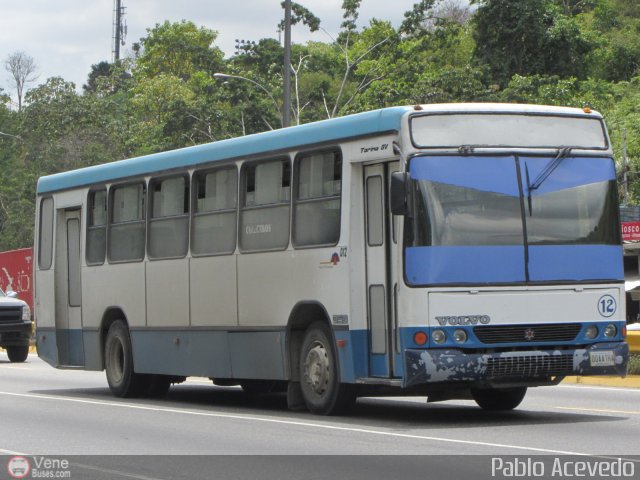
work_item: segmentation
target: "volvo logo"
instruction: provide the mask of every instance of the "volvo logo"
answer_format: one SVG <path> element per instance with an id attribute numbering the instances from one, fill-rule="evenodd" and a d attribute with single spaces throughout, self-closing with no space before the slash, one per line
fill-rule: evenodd
<path id="1" fill-rule="evenodd" d="M 530 341 L 534 340 L 535 336 L 535 333 L 533 329 L 529 328 L 524 331 L 524 339 L 528 341 Z"/>
<path id="2" fill-rule="evenodd" d="M 435 318 L 441 326 L 449 325 L 454 326 L 466 325 L 489 324 L 491 321 L 490 316 L 486 315 L 464 315 L 462 316 L 436 316 Z"/>

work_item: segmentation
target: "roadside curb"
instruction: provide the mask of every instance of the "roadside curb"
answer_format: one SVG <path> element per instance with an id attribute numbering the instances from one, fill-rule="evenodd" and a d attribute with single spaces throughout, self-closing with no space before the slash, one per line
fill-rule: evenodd
<path id="1" fill-rule="evenodd" d="M 570 376 L 565 378 L 562 382 L 564 384 L 576 384 L 591 385 L 615 387 L 636 388 L 640 388 L 640 375 L 628 375 L 625 377 L 611 377 L 591 376 L 587 377 L 579 376 Z"/>

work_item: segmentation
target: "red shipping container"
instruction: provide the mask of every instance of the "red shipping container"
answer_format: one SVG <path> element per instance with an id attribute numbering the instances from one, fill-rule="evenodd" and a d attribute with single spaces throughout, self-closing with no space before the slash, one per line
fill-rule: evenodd
<path id="1" fill-rule="evenodd" d="M 33 248 L 25 248 L 16 250 L 4 252 L 0 252 L 0 287 L 5 292 L 12 290 L 18 294 L 18 298 L 25 301 L 29 306 L 33 312 L 33 279 Z"/>

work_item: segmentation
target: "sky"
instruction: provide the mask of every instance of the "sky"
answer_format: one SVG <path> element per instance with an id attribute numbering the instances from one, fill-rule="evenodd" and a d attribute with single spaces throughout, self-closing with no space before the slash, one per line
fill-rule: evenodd
<path id="1" fill-rule="evenodd" d="M 93 64 L 112 60 L 112 31 L 114 0 L 0 0 L 0 88 L 11 95 L 15 94 L 10 75 L 4 68 L 5 62 L 10 54 L 21 51 L 34 58 L 39 76 L 28 88 L 45 82 L 47 78 L 58 76 L 75 83 L 78 91 L 85 82 Z M 147 29 L 165 21 L 179 21 L 184 19 L 217 31 L 219 35 L 215 43 L 228 56 L 234 55 L 236 38 L 256 41 L 262 38 L 278 38 L 277 27 L 284 14 L 278 0 L 121 0 L 126 10 L 125 19 L 128 30 L 125 47 L 121 47 L 122 56 L 131 52 L 132 45 L 147 34 Z M 397 27 L 402 21 L 404 12 L 411 9 L 415 0 L 362 0 L 359 21 L 360 26 L 368 24 L 370 18 L 390 20 Z M 321 19 L 321 26 L 332 35 L 337 35 L 342 19 L 341 0 L 297 0 Z M 324 32 L 311 33 L 301 24 L 292 28 L 292 41 L 299 44 L 308 41 L 331 41 L 330 37 Z"/>

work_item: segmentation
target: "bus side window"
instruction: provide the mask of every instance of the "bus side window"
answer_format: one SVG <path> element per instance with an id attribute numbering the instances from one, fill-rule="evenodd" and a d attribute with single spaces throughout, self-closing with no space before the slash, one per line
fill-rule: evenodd
<path id="1" fill-rule="evenodd" d="M 50 268 L 52 264 L 53 238 L 53 198 L 45 198 L 41 201 L 40 216 L 39 247 L 38 263 L 41 270 L 46 270 Z"/>
<path id="2" fill-rule="evenodd" d="M 301 155 L 296 162 L 296 176 L 293 231 L 293 242 L 296 247 L 325 246 L 338 244 L 340 232 L 341 188 L 342 160 L 339 152 L 333 151 Z"/>
<path id="3" fill-rule="evenodd" d="M 88 265 L 100 265 L 104 263 L 106 251 L 106 235 L 107 213 L 107 196 L 106 189 L 102 189 L 89 192 L 88 201 L 88 212 L 86 242 L 86 261 Z"/>
<path id="4" fill-rule="evenodd" d="M 241 250 L 246 252 L 255 251 L 282 250 L 287 248 L 289 240 L 290 184 L 291 171 L 290 164 L 288 159 L 246 164 L 242 166 L 242 205 L 240 225 L 239 240 Z"/>
<path id="5" fill-rule="evenodd" d="M 123 185 L 110 188 L 110 205 L 109 240 L 108 244 L 109 260 L 113 262 L 140 261 L 145 258 L 145 199 L 146 189 L 143 183 Z"/>
<path id="6" fill-rule="evenodd" d="M 237 171 L 236 166 L 213 171 L 196 173 L 193 178 L 194 200 L 192 228 L 192 255 L 210 255 L 229 254 L 234 252 L 236 247 L 237 215 Z"/>
<path id="7" fill-rule="evenodd" d="M 152 179 L 149 186 L 151 206 L 149 229 L 148 251 L 149 257 L 155 259 L 185 257 L 188 248 L 189 212 L 189 187 L 188 176 L 178 176 L 161 179 Z"/>

